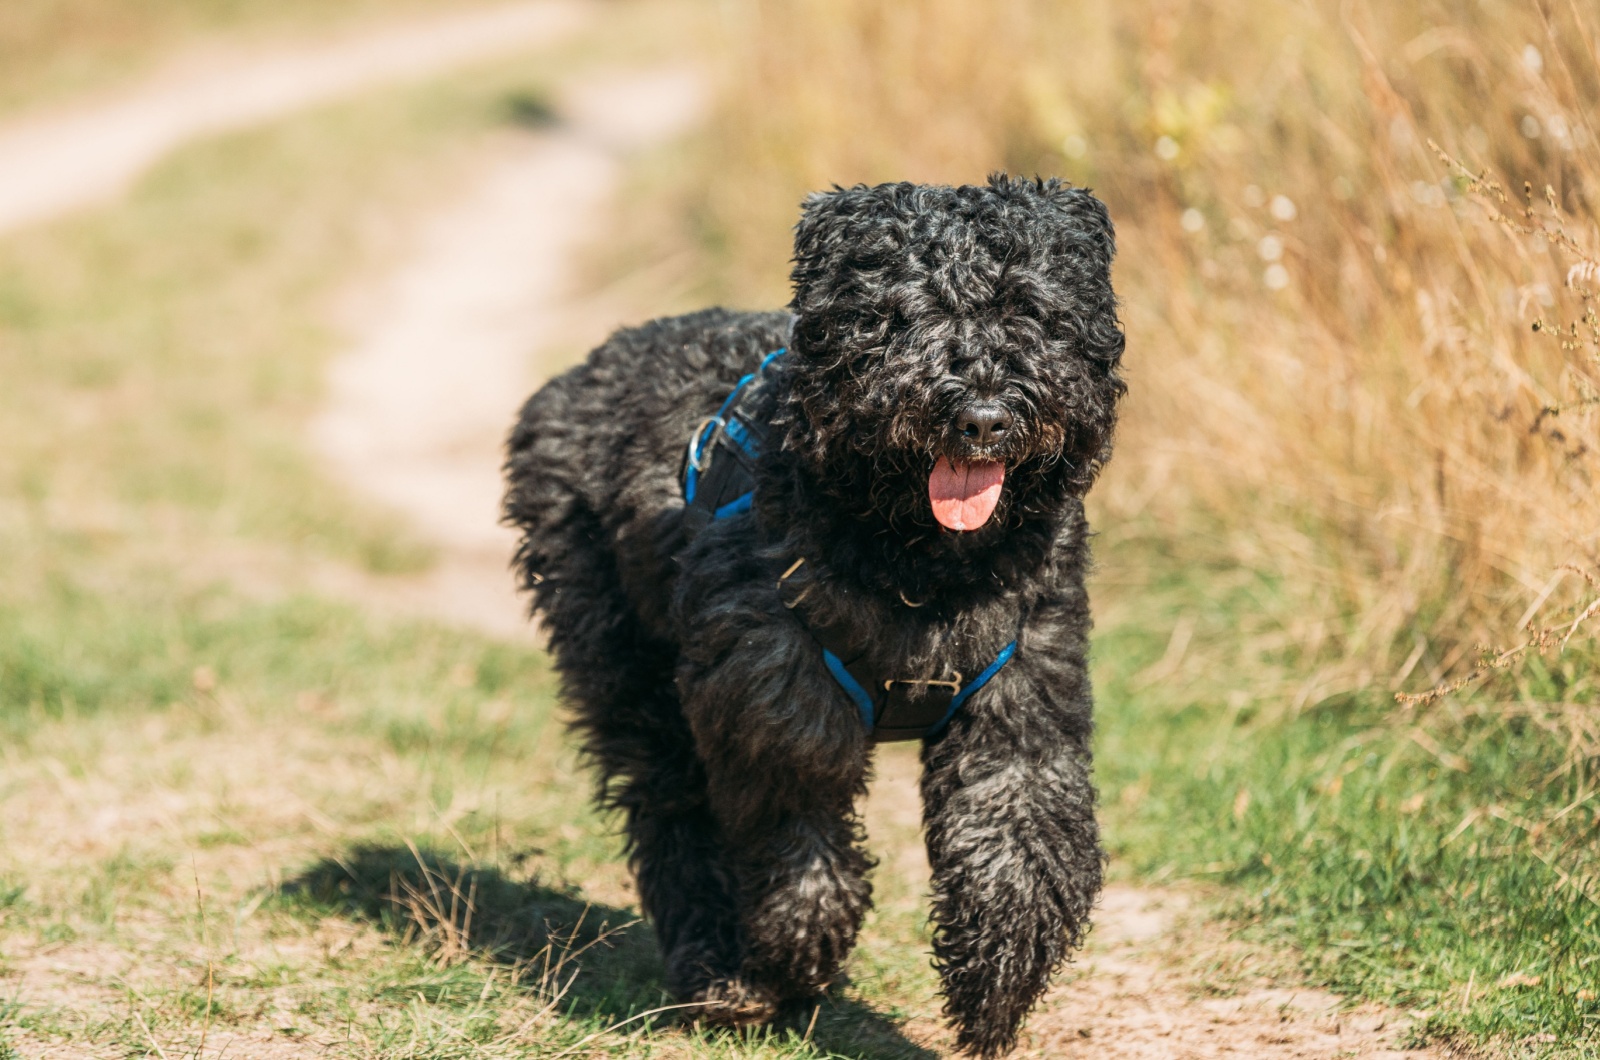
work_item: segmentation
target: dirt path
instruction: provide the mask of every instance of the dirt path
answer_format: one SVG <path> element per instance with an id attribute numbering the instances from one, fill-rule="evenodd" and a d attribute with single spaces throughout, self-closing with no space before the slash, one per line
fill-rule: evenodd
<path id="1" fill-rule="evenodd" d="M 19 119 L 0 129 L 0 234 L 114 197 L 150 166 L 181 143 L 208 134 L 243 127 L 386 83 L 418 77 L 554 41 L 581 25 L 589 8 L 578 0 L 524 0 L 409 22 L 338 39 L 266 50 L 233 50 L 185 57 L 140 87 L 119 92 L 114 98 Z"/>
<path id="2" fill-rule="evenodd" d="M 507 567 L 515 539 L 499 522 L 501 444 L 523 399 L 532 391 L 553 339 L 574 336 L 597 343 L 618 321 L 574 321 L 570 276 L 572 259 L 584 242 L 603 227 L 624 154 L 678 134 L 701 114 L 704 92 L 699 78 L 686 69 L 671 68 L 596 77 L 570 86 L 559 108 L 563 121 L 549 132 L 519 136 L 502 144 L 474 185 L 419 226 L 411 257 L 384 280 L 352 296 L 351 348 L 331 369 L 329 407 L 313 426 L 314 441 L 354 489 L 401 512 L 438 546 L 442 560 L 428 576 L 395 588 L 390 601 L 511 638 L 532 636 Z"/>

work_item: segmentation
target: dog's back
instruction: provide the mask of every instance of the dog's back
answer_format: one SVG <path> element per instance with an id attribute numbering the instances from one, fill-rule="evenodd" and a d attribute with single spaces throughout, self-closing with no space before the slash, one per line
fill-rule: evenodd
<path id="1" fill-rule="evenodd" d="M 572 615 L 586 631 L 596 622 L 642 624 L 641 632 L 655 638 L 667 637 L 664 615 L 683 505 L 680 482 L 685 442 L 696 424 L 712 413 L 734 385 L 764 354 L 782 345 L 790 321 L 786 313 L 743 313 L 712 309 L 620 330 L 592 352 L 585 362 L 546 384 L 525 405 L 508 443 L 506 518 L 523 532 L 515 563 L 523 585 L 549 620 L 558 665 L 565 674 L 596 661 L 566 658 L 589 638 L 559 636 Z M 613 658 L 605 665 L 622 666 L 627 659 Z"/>

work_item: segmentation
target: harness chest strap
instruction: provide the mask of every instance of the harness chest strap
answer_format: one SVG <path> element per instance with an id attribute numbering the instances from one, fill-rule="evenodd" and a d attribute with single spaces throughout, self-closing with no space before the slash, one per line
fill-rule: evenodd
<path id="1" fill-rule="evenodd" d="M 904 678 L 876 671 L 857 642 L 821 623 L 807 620 L 802 606 L 808 589 L 803 589 L 792 601 L 783 598 L 784 583 L 806 562 L 801 558 L 792 563 L 779 579 L 776 588 L 784 605 L 795 613 L 822 649 L 824 663 L 837 683 L 857 707 L 864 725 L 877 743 L 937 736 L 972 695 L 984 687 L 1015 656 L 1017 641 L 1008 642 L 988 665 L 969 681 L 958 671 L 948 678 Z"/>
<path id="2" fill-rule="evenodd" d="M 1017 645 L 1014 640 L 1004 647 L 993 661 L 971 681 L 963 685 L 959 671 L 951 681 L 887 679 L 876 696 L 860 683 L 834 652 L 824 649 L 824 662 L 835 679 L 855 703 L 866 726 L 878 742 L 931 737 L 940 733 L 968 699 L 985 685 L 1008 663 L 1015 653 Z M 892 696 L 896 685 L 947 686 L 951 691 L 947 704 L 932 725 L 923 726 L 918 718 L 907 718 L 904 710 L 896 711 Z"/>

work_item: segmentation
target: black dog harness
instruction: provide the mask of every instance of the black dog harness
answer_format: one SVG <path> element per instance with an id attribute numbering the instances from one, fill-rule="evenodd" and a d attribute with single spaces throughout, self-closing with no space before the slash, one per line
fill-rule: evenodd
<path id="1" fill-rule="evenodd" d="M 792 599 L 785 595 L 789 580 L 805 564 L 804 558 L 796 559 L 777 581 L 780 601 L 797 616 L 820 646 L 827 669 L 859 710 L 863 723 L 875 742 L 928 738 L 940 732 L 968 699 L 990 681 L 1015 656 L 1017 641 L 1009 642 L 990 663 L 969 680 L 960 670 L 940 679 L 902 679 L 872 666 L 864 646 L 841 631 L 809 619 L 803 604 L 808 589 L 802 588 Z M 768 439 L 770 403 L 758 400 L 768 366 L 786 350 L 780 349 L 765 356 L 755 371 L 742 377 L 714 415 L 701 422 L 692 433 L 687 447 L 683 480 L 686 532 L 692 537 L 712 522 L 750 511 L 754 496 L 756 463 Z"/>

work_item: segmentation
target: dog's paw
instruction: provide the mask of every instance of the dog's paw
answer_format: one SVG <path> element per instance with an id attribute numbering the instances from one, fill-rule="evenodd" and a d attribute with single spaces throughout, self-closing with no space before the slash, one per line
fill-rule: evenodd
<path id="1" fill-rule="evenodd" d="M 962 1028 L 958 1034 L 957 1051 L 963 1055 L 979 1060 L 996 1060 L 1008 1053 L 1015 1047 L 1016 1033 L 1014 1029 L 982 1027 L 980 1028 Z"/>
<path id="2" fill-rule="evenodd" d="M 1003 998 L 990 998 L 983 1007 L 970 1008 L 962 1012 L 946 1007 L 946 1015 L 951 1017 L 956 1031 L 956 1052 L 976 1060 L 995 1060 L 1008 1054 L 1015 1048 L 1023 1020 L 1029 1005 L 1007 1007 Z"/>
<path id="3" fill-rule="evenodd" d="M 705 984 L 684 1001 L 691 1006 L 684 1011 L 688 1019 L 703 1025 L 736 1028 L 764 1025 L 772 1022 L 779 1014 L 780 1002 L 776 995 L 767 990 L 736 977 L 722 977 Z"/>

